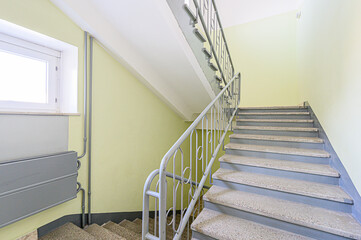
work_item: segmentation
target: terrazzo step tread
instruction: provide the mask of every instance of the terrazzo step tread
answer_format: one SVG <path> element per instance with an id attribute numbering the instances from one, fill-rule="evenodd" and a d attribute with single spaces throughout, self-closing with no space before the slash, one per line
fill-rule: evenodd
<path id="1" fill-rule="evenodd" d="M 213 179 L 235 183 L 250 186 L 267 189 L 310 197 L 344 203 L 350 204 L 354 203 L 353 202 L 352 198 L 338 186 L 326 184 L 291 179 L 278 177 L 267 175 L 251 173 L 249 172 L 237 171 L 220 168 L 213 175 Z"/>
<path id="2" fill-rule="evenodd" d="M 203 199 L 206 201 L 226 206 L 231 208 L 264 216 L 282 221 L 291 223 L 322 231 L 344 237 L 355 239 L 361 239 L 361 225 L 353 218 L 351 214 L 333 211 L 300 203 L 268 197 L 261 195 L 223 188 L 218 186 L 212 186 L 210 190 L 204 195 Z"/>
<path id="3" fill-rule="evenodd" d="M 317 128 L 297 127 L 282 127 L 264 126 L 235 126 L 234 129 L 239 130 L 251 130 L 270 131 L 284 131 L 289 132 L 287 131 L 296 132 L 317 132 L 320 130 Z"/>
<path id="4" fill-rule="evenodd" d="M 85 229 L 85 231 L 94 236 L 96 239 L 101 240 L 126 240 L 126 239 L 112 232 L 107 229 L 100 226 L 96 224 L 92 224 Z"/>
<path id="5" fill-rule="evenodd" d="M 136 218 L 137 219 L 133 220 L 133 223 L 137 224 L 142 226 L 142 219 Z M 149 217 L 150 221 L 153 220 L 154 221 L 151 217 L 150 219 Z"/>
<path id="6" fill-rule="evenodd" d="M 171 226 L 167 225 L 167 229 L 166 230 L 167 234 L 166 235 L 167 239 L 172 239 L 173 231 Z M 153 218 L 149 218 L 149 230 L 152 235 L 154 232 L 154 220 Z M 138 218 L 134 220 L 133 223 L 142 225 L 142 220 Z M 169 216 L 167 219 L 167 223 L 170 223 L 171 219 Z M 159 223 L 159 219 L 158 218 L 157 224 Z M 184 236 L 182 236 L 182 239 L 184 239 Z M 178 214 L 177 217 L 178 219 Z"/>
<path id="7" fill-rule="evenodd" d="M 149 218 L 149 231 L 152 235 L 154 232 L 154 220 L 153 218 Z M 137 219 L 133 220 L 133 223 L 141 227 L 139 228 L 142 229 L 142 219 L 136 218 Z"/>
<path id="8" fill-rule="evenodd" d="M 62 226 L 47 234 L 39 239 L 40 240 L 65 240 L 63 239 L 72 240 L 80 240 L 78 239 L 85 240 L 98 240 L 94 236 L 71 223 L 67 223 Z"/>
<path id="9" fill-rule="evenodd" d="M 311 119 L 238 119 L 237 117 L 236 121 L 241 122 L 255 122 L 272 123 L 276 122 L 279 123 L 312 123 L 315 121 Z"/>
<path id="10" fill-rule="evenodd" d="M 140 225 L 138 225 L 130 221 L 125 219 L 126 220 L 121 221 L 119 224 L 119 225 L 128 229 L 136 233 L 141 234 L 142 232 L 142 226 Z"/>
<path id="11" fill-rule="evenodd" d="M 191 226 L 192 230 L 216 239 L 229 240 L 259 240 L 263 239 L 274 240 L 307 240 L 311 238 L 309 238 L 288 232 L 249 221 L 239 218 L 231 216 L 205 208 L 196 219 Z"/>
<path id="12" fill-rule="evenodd" d="M 261 140 L 272 141 L 292 142 L 305 143 L 322 143 L 324 142 L 323 139 L 315 137 L 303 137 L 287 136 L 267 135 L 246 134 L 245 134 L 233 134 L 229 136 L 230 138 L 239 139 Z"/>
<path id="13" fill-rule="evenodd" d="M 124 238 L 128 240 L 140 240 L 142 239 L 141 234 L 136 233 L 115 223 L 113 222 L 107 222 L 101 227 L 103 227 Z"/>
<path id="14" fill-rule="evenodd" d="M 265 145 L 258 145 L 244 144 L 230 143 L 225 146 L 225 149 L 246 151 L 261 152 L 280 154 L 294 155 L 310 157 L 328 158 L 331 157 L 329 153 L 323 150 L 319 149 L 294 148 L 288 147 L 269 146 Z"/>
<path id="15" fill-rule="evenodd" d="M 310 115 L 310 113 L 308 112 L 293 112 L 289 111 L 291 112 L 241 112 L 237 115 L 300 115 L 302 116 L 306 115 Z"/>
<path id="16" fill-rule="evenodd" d="M 310 174 L 317 175 L 333 177 L 339 177 L 340 175 L 337 170 L 334 169 L 328 165 L 324 164 L 316 164 L 292 161 L 261 158 L 242 156 L 235 155 L 225 154 L 218 161 L 233 164 L 237 164 L 255 167 L 265 168 L 272 169 Z"/>
<path id="17" fill-rule="evenodd" d="M 300 109 L 307 109 L 307 107 L 301 106 L 269 106 L 267 107 L 240 107 L 239 110 L 269 110 L 286 109 L 295 109 L 293 110 Z"/>

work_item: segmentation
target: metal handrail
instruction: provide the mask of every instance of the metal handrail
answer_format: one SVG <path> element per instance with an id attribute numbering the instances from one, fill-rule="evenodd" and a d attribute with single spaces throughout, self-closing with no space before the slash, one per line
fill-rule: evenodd
<path id="1" fill-rule="evenodd" d="M 164 156 L 159 168 L 151 173 L 145 182 L 143 194 L 143 212 L 142 239 L 155 239 L 166 240 L 166 232 L 167 216 L 172 210 L 173 214 L 172 228 L 175 234 L 173 240 L 180 239 L 187 225 L 189 226 L 189 219 L 199 198 L 218 153 L 222 146 L 227 132 L 231 125 L 240 102 L 241 84 L 241 76 L 238 72 L 227 84 L 217 96 L 202 112 L 190 126 Z M 159 237 L 149 233 L 149 197 L 155 197 L 155 222 L 159 213 Z M 167 177 L 173 178 L 173 206 L 167 210 Z M 185 168 L 182 146 L 189 137 L 190 141 L 190 153 L 189 166 Z M 181 220 L 177 229 L 175 223 L 175 217 L 177 209 L 177 192 L 180 186 L 181 192 L 180 198 L 181 212 Z M 188 193 L 188 205 L 183 210 L 184 187 L 185 183 L 191 186 Z M 175 175 L 176 167 L 176 157 L 178 152 L 180 152 L 181 160 L 181 176 Z M 197 125 L 202 124 L 202 140 L 200 145 L 198 139 Z M 154 179 L 158 175 L 160 176 L 155 191 L 150 190 Z M 196 155 L 193 162 L 192 150 L 193 144 L 192 137 L 196 137 L 195 145 Z M 170 173 L 166 170 L 169 162 L 173 158 L 173 173 Z M 201 162 L 201 168 L 202 176 L 198 184 L 198 166 Z M 189 178 L 185 177 L 186 171 L 189 171 Z M 157 212 L 157 202 L 159 202 L 159 212 Z M 208 155 L 209 149 L 211 153 L 208 160 Z M 207 128 L 210 120 L 211 127 Z M 195 181 L 193 181 L 193 175 L 195 175 Z M 195 171 L 194 171 L 193 166 L 195 164 Z"/>
<path id="2" fill-rule="evenodd" d="M 196 9 L 196 17 L 195 22 L 197 22 L 199 18 L 211 49 L 211 51 L 214 57 L 224 83 L 226 85 L 228 82 L 226 77 L 232 77 L 234 74 L 234 67 L 225 35 L 222 23 L 221 22 L 215 0 L 193 0 L 194 5 Z M 228 75 L 223 72 L 228 71 L 228 63 L 230 66 L 232 71 Z M 224 66 L 223 67 L 219 59 L 224 59 Z M 224 58 L 224 49 L 228 57 Z M 216 35 L 213 37 L 216 41 L 212 40 L 212 35 Z M 209 19 L 205 20 L 205 15 Z M 221 33 L 219 35 L 218 31 Z M 222 38 L 220 41 L 220 36 Z"/>

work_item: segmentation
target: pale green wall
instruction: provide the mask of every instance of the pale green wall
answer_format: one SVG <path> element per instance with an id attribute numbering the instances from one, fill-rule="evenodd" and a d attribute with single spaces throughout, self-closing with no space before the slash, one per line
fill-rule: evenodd
<path id="1" fill-rule="evenodd" d="M 241 106 L 264 106 L 297 105 L 302 103 L 299 90 L 299 84 L 297 80 L 296 53 L 296 12 L 292 11 L 287 13 L 244 24 L 226 28 L 225 32 L 236 71 L 242 72 L 242 93 Z"/>
<path id="2" fill-rule="evenodd" d="M 120 64 L 116 61 L 103 49 L 96 42 L 94 46 L 93 121 L 93 212 L 109 212 L 140 211 L 142 207 L 142 193 L 144 181 L 149 173 L 158 167 L 164 154 L 186 128 L 189 124 L 185 122 Z M 0 18 L 53 37 L 79 47 L 79 110 L 82 110 L 83 88 L 83 31 L 77 26 L 48 0 L 1 0 L 0 5 Z M 49 222 L 69 214 L 80 213 L 80 196 L 76 199 L 0 229 L 0 239 L 8 240 L 17 238 Z M 69 149 L 80 152 L 82 148 L 82 117 L 70 117 L 69 142 Z M 87 163 L 83 162 L 79 178 L 86 189 Z M 184 154 L 189 154 L 186 149 Z"/>
<path id="3" fill-rule="evenodd" d="M 337 0 L 306 0 L 302 8 L 302 16 L 298 23 L 298 36 L 297 40 L 298 48 L 299 74 L 301 82 L 301 89 L 302 99 L 308 100 L 325 130 L 332 144 L 359 192 L 361 193 L 361 163 L 360 150 L 361 128 L 361 39 L 361 0 L 349 0 L 345 1 Z"/>

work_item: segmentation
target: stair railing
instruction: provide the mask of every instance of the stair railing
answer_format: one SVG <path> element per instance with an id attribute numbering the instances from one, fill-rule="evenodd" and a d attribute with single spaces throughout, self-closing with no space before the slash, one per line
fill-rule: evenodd
<path id="1" fill-rule="evenodd" d="M 220 92 L 217 96 L 202 112 L 165 155 L 161 161 L 160 168 L 153 171 L 146 180 L 143 193 L 143 210 L 142 239 L 155 239 L 166 240 L 166 233 L 170 234 L 169 228 L 171 228 L 174 240 L 179 240 L 182 236 L 190 239 L 190 222 L 195 219 L 194 212 L 200 212 L 201 193 L 211 184 L 211 172 L 213 164 L 219 151 L 224 145 L 224 140 L 228 131 L 232 126 L 232 122 L 236 113 L 240 102 L 241 84 L 241 76 L 238 72 Z M 149 230 L 150 197 L 154 198 L 154 230 L 152 235 Z M 178 225 L 176 220 L 177 213 L 180 218 Z M 159 217 L 159 224 L 156 222 Z M 171 217 L 170 221 L 166 220 Z"/>
<path id="2" fill-rule="evenodd" d="M 200 21 L 202 27 L 201 31 L 205 34 L 210 47 L 210 51 L 215 60 L 223 82 L 225 86 L 234 75 L 234 66 L 231 57 L 227 42 L 225 36 L 223 28 L 215 1 L 216 0 L 185 0 L 185 4 L 184 6 L 187 12 L 193 15 L 193 20 L 195 25 Z M 195 14 L 192 12 L 195 11 Z"/>

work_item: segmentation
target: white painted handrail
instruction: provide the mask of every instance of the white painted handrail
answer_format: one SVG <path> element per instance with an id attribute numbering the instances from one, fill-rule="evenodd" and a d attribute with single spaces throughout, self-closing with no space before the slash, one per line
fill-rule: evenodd
<path id="1" fill-rule="evenodd" d="M 208 178 L 211 174 L 211 169 L 219 151 L 224 143 L 225 137 L 232 123 L 240 102 L 241 84 L 241 76 L 238 72 L 233 77 L 216 97 L 202 112 L 165 155 L 161 161 L 160 168 L 152 172 L 147 179 L 144 186 L 143 199 L 143 212 L 142 239 L 155 239 L 166 240 L 166 225 L 172 225 L 173 235 L 174 240 L 180 239 L 183 234 L 188 234 L 188 240 L 190 236 L 189 229 L 189 221 L 192 214 L 196 208 L 196 204 L 201 202 L 201 194 L 204 188 Z M 154 228 L 154 234 L 149 233 L 149 201 L 151 196 L 155 199 Z M 172 188 L 171 207 L 167 207 L 167 178 L 171 179 L 170 184 Z M 159 174 L 159 179 L 156 185 L 155 190 L 151 190 L 152 183 Z M 180 223 L 176 227 L 176 212 L 180 213 Z M 189 146 L 189 157 L 185 156 L 183 149 Z M 172 212 L 172 221 L 167 223 L 167 217 Z M 196 129 L 198 125 L 202 125 L 201 131 Z M 166 170 L 172 166 L 172 172 Z M 176 173 L 177 169 L 180 173 L 179 177 Z M 156 224 L 159 215 L 159 225 Z M 184 232 L 187 226 L 188 233 Z M 183 198 L 187 198 L 187 204 Z M 180 158 L 176 158 L 178 153 Z M 168 163 L 172 160 L 172 165 Z M 211 184 L 210 177 L 208 182 Z"/>

